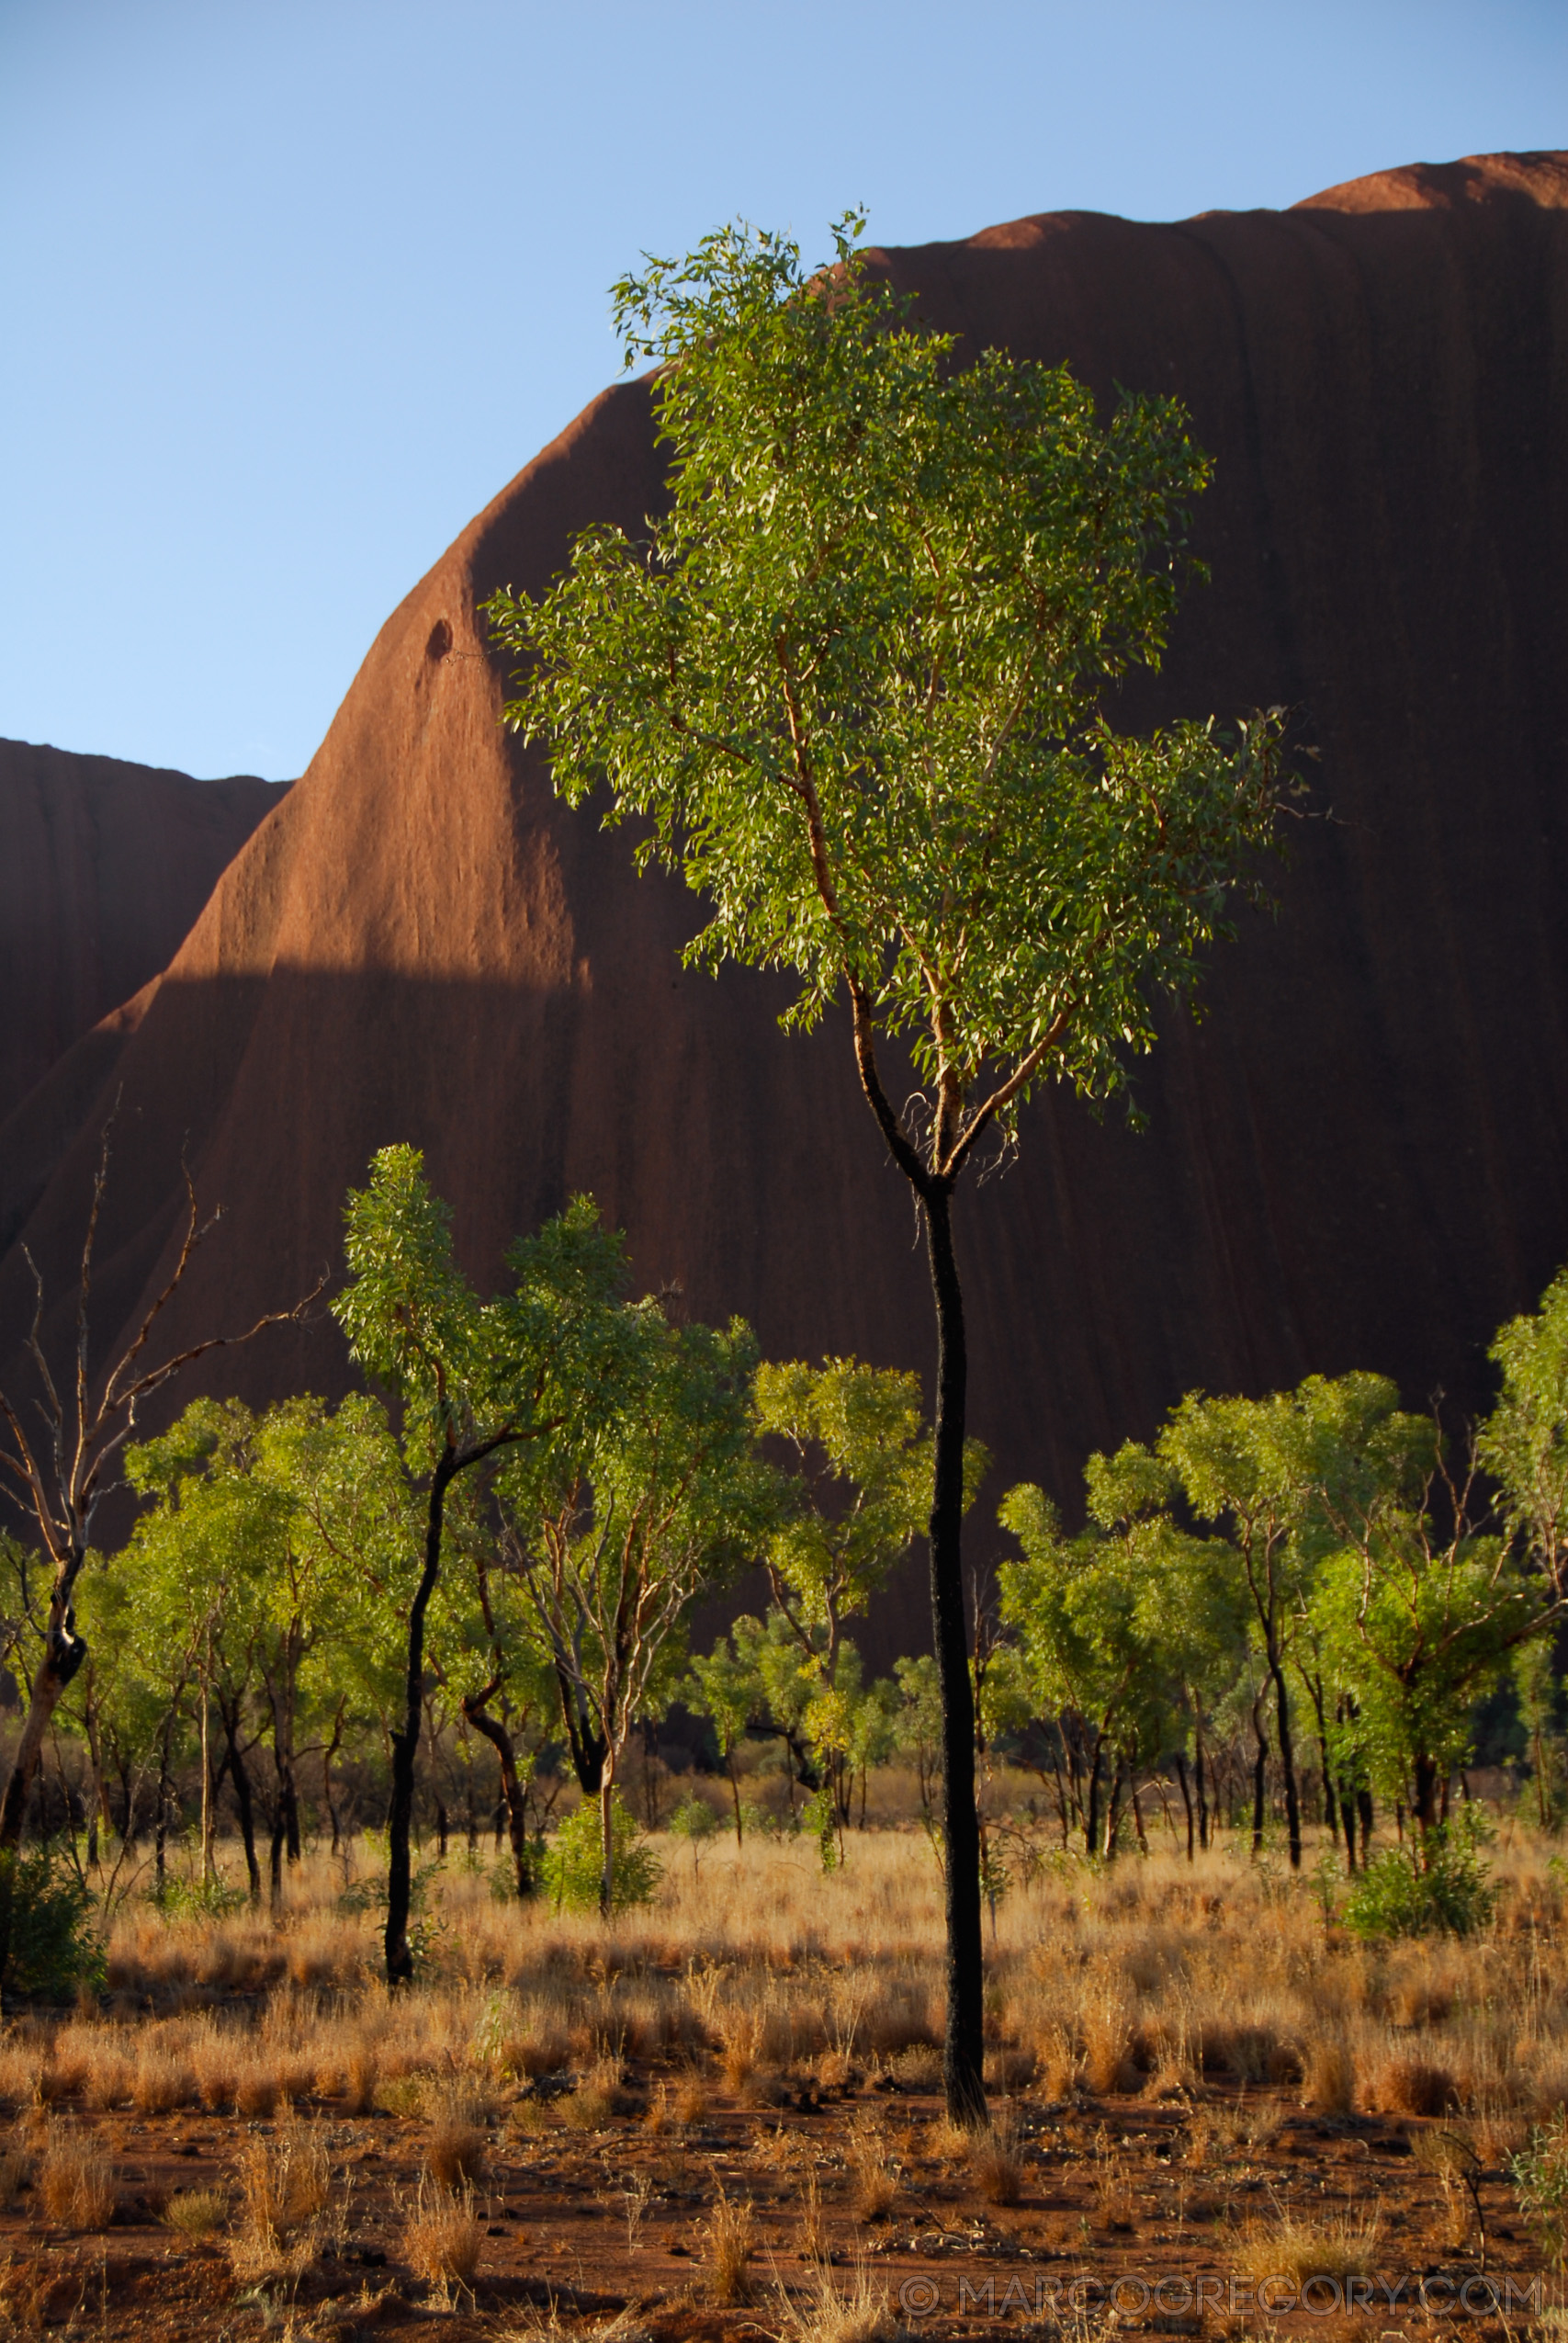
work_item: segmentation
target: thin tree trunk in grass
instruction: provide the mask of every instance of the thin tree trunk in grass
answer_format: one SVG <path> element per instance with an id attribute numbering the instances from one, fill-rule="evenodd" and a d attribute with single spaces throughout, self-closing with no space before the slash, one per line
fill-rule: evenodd
<path id="1" fill-rule="evenodd" d="M 253 1793 L 248 1772 L 238 1743 L 238 1703 L 232 1712 L 220 1699 L 220 1714 L 224 1728 L 247 1871 L 250 1896 L 253 1905 L 260 1904 L 261 1874 L 256 1852 Z"/>
<path id="2" fill-rule="evenodd" d="M 159 1745 L 159 1768 L 154 1828 L 154 1863 L 156 1889 L 161 1896 L 165 1884 L 167 1825 L 171 1746 L 175 1713 L 172 1707 L 165 1720 Z"/>
<path id="3" fill-rule="evenodd" d="M 613 1827 L 615 1780 L 615 1751 L 607 1749 L 603 1770 L 599 1795 L 602 1839 L 602 1858 L 600 1900 L 601 1918 L 607 1922 L 613 1914 L 615 1854 Z"/>
<path id="4" fill-rule="evenodd" d="M 1210 1817 L 1201 1709 L 1195 1703 L 1195 1786 L 1198 1812 L 1199 1847 L 1206 1852 L 1210 1844 Z"/>
<path id="5" fill-rule="evenodd" d="M 1294 1763 L 1287 1689 L 1282 1668 L 1276 1660 L 1271 1667 L 1275 1689 L 1280 1751 L 1284 1787 L 1290 1861 L 1292 1870 L 1299 1870 L 1302 1862 L 1302 1831 L 1300 1805 Z"/>
<path id="6" fill-rule="evenodd" d="M 1353 1794 L 1342 1782 L 1338 1788 L 1338 1814 L 1346 1846 L 1348 1873 L 1353 1876 L 1357 1871 L 1356 1831 L 1356 1818 Z"/>
<path id="7" fill-rule="evenodd" d="M 323 1801 L 327 1808 L 331 1830 L 331 1853 L 335 1858 L 339 1853 L 341 1842 L 341 1828 L 339 1812 L 333 1795 L 332 1780 L 332 1765 L 342 1742 L 346 1697 L 339 1703 L 335 1715 L 333 1734 L 322 1753 L 322 1783 Z"/>
<path id="8" fill-rule="evenodd" d="M 1374 1823 L 1373 1803 L 1371 1791 L 1359 1788 L 1356 1794 L 1361 1865 L 1364 1870 L 1368 1864 L 1370 1845 Z"/>
<path id="9" fill-rule="evenodd" d="M 1100 1819 L 1100 1788 L 1102 1748 L 1097 1742 L 1093 1754 L 1088 1786 L 1088 1798 L 1085 1826 L 1086 1852 L 1092 1857 L 1099 1852 Z"/>
<path id="10" fill-rule="evenodd" d="M 1194 1861 L 1195 1817 L 1185 1754 L 1178 1752 L 1176 1759 L 1176 1769 L 1184 1804 L 1186 1819 L 1186 1857 L 1190 1864 Z"/>
<path id="11" fill-rule="evenodd" d="M 1425 1861 L 1425 1842 L 1428 1834 L 1438 1825 L 1437 1786 L 1437 1769 L 1435 1761 L 1428 1756 L 1419 1754 L 1416 1760 L 1414 1772 L 1414 1818 L 1419 1829 Z"/>
<path id="12" fill-rule="evenodd" d="M 947 2015 L 943 2071 L 949 2117 L 964 2124 L 983 2124 L 987 2108 L 983 2078 L 983 1966 L 978 1824 L 975 1787 L 975 1724 L 962 1575 L 962 1538 L 966 1395 L 966 1349 L 962 1295 L 952 1236 L 949 1183 L 932 1181 L 923 1199 L 938 1328 L 937 1393 L 933 1499 L 929 1529 L 933 1633 L 942 1702 L 947 1966 Z"/>
<path id="13" fill-rule="evenodd" d="M 413 1964 L 408 1939 L 411 1891 L 410 1848 L 417 1753 L 423 1704 L 424 1620 L 439 1573 L 446 1495 L 460 1466 L 461 1451 L 450 1443 L 444 1447 L 434 1470 L 428 1503 L 424 1564 L 410 1612 L 406 1657 L 405 1707 L 403 1729 L 392 1731 L 392 1775 L 389 1818 L 388 1914 L 383 1941 L 388 1985 L 395 1989 L 412 1981 Z"/>
<path id="14" fill-rule="evenodd" d="M 1118 1758 L 1112 1776 L 1105 1825 L 1104 1842 L 1100 1852 L 1108 1862 L 1116 1857 L 1121 1817 L 1121 1803 L 1123 1771 L 1122 1761 Z"/>
<path id="15" fill-rule="evenodd" d="M 1253 1706 L 1252 1718 L 1257 1748 L 1254 1770 L 1252 1852 L 1255 1858 L 1261 1853 L 1264 1840 L 1266 1787 L 1266 1771 L 1269 1751 L 1262 1718 L 1263 1691 L 1261 1687 Z"/>
<path id="16" fill-rule="evenodd" d="M 731 1787 L 736 1835 L 738 1848 L 743 1844 L 743 1831 L 741 1805 L 732 1745 L 726 1752 L 726 1761 Z"/>
<path id="17" fill-rule="evenodd" d="M 528 1857 L 525 1799 L 516 1766 L 514 1748 L 510 1732 L 479 1703 L 487 1695 L 465 1698 L 464 1707 L 469 1723 L 494 1748 L 500 1767 L 502 1798 L 497 1813 L 504 1812 L 514 1867 L 517 1896 L 523 1901 L 533 1894 L 534 1883 Z"/>

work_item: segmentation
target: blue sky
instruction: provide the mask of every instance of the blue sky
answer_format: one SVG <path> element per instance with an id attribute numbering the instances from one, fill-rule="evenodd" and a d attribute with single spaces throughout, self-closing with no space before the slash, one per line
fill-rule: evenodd
<path id="1" fill-rule="evenodd" d="M 642 250 L 678 251 L 733 215 L 791 228 L 815 257 L 830 217 L 859 201 L 882 243 L 958 236 L 1033 210 L 1086 207 L 1149 219 L 1289 202 L 1371 169 L 1476 152 L 1568 144 L 1568 10 L 1560 0 L 0 0 L 0 733 L 210 774 L 302 770 L 382 619 L 468 520 L 616 370 L 604 289 Z"/>

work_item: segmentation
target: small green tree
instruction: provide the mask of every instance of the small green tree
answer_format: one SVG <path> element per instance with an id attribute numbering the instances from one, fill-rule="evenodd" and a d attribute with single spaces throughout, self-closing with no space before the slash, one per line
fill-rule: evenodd
<path id="1" fill-rule="evenodd" d="M 785 238 L 729 230 L 615 288 L 615 317 L 629 356 L 655 360 L 659 435 L 671 452 L 671 508 L 636 542 L 605 526 L 577 538 L 570 573 L 536 606 L 503 591 L 487 606 L 499 641 L 530 662 L 506 720 L 550 746 L 556 788 L 575 803 L 607 778 L 612 818 L 647 824 L 638 856 L 680 866 L 712 914 L 690 957 L 794 968 L 804 986 L 788 1023 L 811 1025 L 840 990 L 848 996 L 859 1079 L 880 1134 L 923 1213 L 939 1331 L 931 1555 L 935 1644 L 943 1692 L 948 1979 L 947 2100 L 955 2120 L 983 2120 L 979 1851 L 961 1555 L 967 1356 L 950 1203 L 959 1177 L 987 1137 L 1010 1132 L 1032 1087 L 1055 1077 L 1099 1096 L 1121 1084 L 1126 1055 L 1153 1045 L 1150 984 L 1184 988 L 1222 924 L 1241 857 L 1270 834 L 1279 726 L 1265 719 L 1232 743 L 1196 721 L 1143 740 L 1114 732 L 1103 713 L 1107 689 L 1131 667 L 1158 664 L 1184 550 L 1184 510 L 1209 475 L 1175 401 L 1127 396 L 1103 421 L 1071 374 L 987 351 L 959 368 L 954 337 L 927 332 L 855 243 L 852 220 L 835 231 L 836 265 L 809 276 Z M 892 1105 L 879 1054 L 891 1040 L 913 1051 L 927 1105 L 911 1128 Z"/>
<path id="2" fill-rule="evenodd" d="M 534 1614 L 536 1631 L 553 1665 L 576 1746 L 593 1751 L 602 1814 L 603 1913 L 614 1912 L 616 1842 L 609 1819 L 615 1784 L 635 1720 L 676 1673 L 686 1613 L 698 1592 L 754 1556 L 766 1535 L 774 1507 L 775 1483 L 752 1453 L 750 1389 L 756 1364 L 755 1339 L 740 1320 L 725 1330 L 668 1324 L 657 1302 L 625 1308 L 614 1361 L 600 1371 L 597 1415 L 583 1410 L 545 1455 L 523 1460 L 497 1477 L 504 1561 Z"/>
<path id="3" fill-rule="evenodd" d="M 1137 1773 L 1166 1744 L 1173 1686 L 1158 1627 L 1145 1599 L 1160 1541 L 1173 1533 L 1162 1520 L 1113 1530 L 1092 1525 L 1075 1538 L 1064 1534 L 1055 1507 L 1039 1488 L 1026 1483 L 1007 1493 L 998 1517 L 1022 1547 L 1022 1559 L 1004 1562 L 998 1571 L 1003 1622 L 1018 1636 L 1039 1713 L 1072 1713 L 1087 1730 L 1087 1778 L 1081 1804 L 1086 1853 L 1109 1859 L 1116 1851 L 1123 1787 L 1134 1790 Z"/>
<path id="4" fill-rule="evenodd" d="M 425 1621 L 441 1570 L 446 1500 L 454 1481 L 503 1451 L 528 1442 L 544 1456 L 570 1425 L 574 1438 L 592 1421 L 622 1344 L 623 1320 L 615 1306 L 624 1273 L 621 1241 L 602 1229 L 592 1199 L 578 1198 L 535 1237 L 514 1242 L 508 1258 L 513 1290 L 482 1302 L 454 1264 L 448 1209 L 430 1191 L 419 1150 L 396 1145 L 375 1156 L 367 1186 L 348 1195 L 346 1248 L 351 1282 L 332 1305 L 357 1361 L 396 1392 L 403 1403 L 405 1453 L 426 1483 L 422 1566 L 408 1603 L 400 1722 L 393 1727 L 385 1961 L 390 1986 L 411 1982 L 414 1962 L 409 1941 L 411 1829 L 424 1685 Z"/>
<path id="5" fill-rule="evenodd" d="M 721 1636 L 708 1655 L 694 1655 L 689 1677 L 681 1694 L 694 1714 L 710 1721 L 731 1788 L 734 1827 L 738 1847 L 744 1843 L 744 1820 L 735 1756 L 751 1724 L 759 1718 L 766 1703 L 760 1673 L 752 1662 L 738 1654 L 728 1636 Z"/>

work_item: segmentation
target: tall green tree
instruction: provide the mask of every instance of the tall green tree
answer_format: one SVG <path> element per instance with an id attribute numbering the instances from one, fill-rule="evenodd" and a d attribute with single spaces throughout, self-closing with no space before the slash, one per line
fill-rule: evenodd
<path id="1" fill-rule="evenodd" d="M 688 957 L 795 969 L 803 986 L 786 1023 L 808 1027 L 840 991 L 849 1000 L 859 1081 L 882 1138 L 923 1213 L 938 1330 L 934 1475 L 929 1526 L 934 1640 L 942 1687 L 948 1960 L 947 2100 L 955 2120 L 983 2120 L 983 1995 L 973 1722 L 961 1556 L 967 1356 L 951 1198 L 981 1142 L 1012 1134 L 1030 1091 L 1053 1077 L 1100 1096 L 1122 1083 L 1127 1056 L 1153 1045 L 1150 986 L 1185 987 L 1217 934 L 1243 857 L 1269 836 L 1276 800 L 1278 723 L 1264 718 L 1233 741 L 1196 721 L 1141 740 L 1113 730 L 1103 709 L 1108 689 L 1132 667 L 1157 665 L 1174 604 L 1188 506 L 1209 475 L 1175 401 L 1126 396 L 1104 419 L 1071 374 L 987 351 L 961 367 L 953 337 L 928 332 L 853 242 L 862 221 L 835 231 L 836 264 L 807 276 L 795 243 L 773 234 L 725 229 L 682 261 L 654 261 L 614 292 L 628 360 L 652 359 L 658 431 L 671 456 L 669 510 L 637 539 L 603 526 L 576 538 L 570 572 L 536 605 L 502 591 L 488 606 L 498 640 L 528 662 L 506 720 L 551 749 L 556 788 L 575 804 L 607 780 L 610 817 L 645 824 L 638 855 L 681 868 L 711 912 Z M 908 1121 L 893 1106 L 883 1066 L 889 1041 L 913 1054 L 926 1105 Z"/>

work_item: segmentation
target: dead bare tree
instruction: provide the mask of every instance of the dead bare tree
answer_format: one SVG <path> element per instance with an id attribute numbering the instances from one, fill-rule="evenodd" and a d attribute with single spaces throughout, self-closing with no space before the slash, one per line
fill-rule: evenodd
<path id="1" fill-rule="evenodd" d="M 186 1172 L 187 1226 L 174 1268 L 122 1354 L 96 1379 L 90 1369 L 88 1313 L 94 1251 L 108 1175 L 112 1113 L 103 1131 L 83 1249 L 77 1295 L 73 1386 L 63 1398 L 49 1364 L 42 1338 L 44 1283 L 29 1251 L 22 1249 L 35 1285 L 35 1307 L 26 1343 L 41 1391 L 33 1401 L 44 1430 L 30 1438 L 20 1408 L 0 1388 L 0 1485 L 36 1527 L 43 1550 L 35 1566 L 49 1586 L 33 1588 L 33 1563 L 21 1563 L 24 1608 L 43 1647 L 28 1692 L 26 1718 L 0 1804 L 0 1856 L 19 1846 L 28 1796 L 55 1708 L 87 1655 L 86 1640 L 75 1630 L 74 1596 L 98 1506 L 118 1481 L 112 1467 L 135 1428 L 139 1409 L 178 1373 L 211 1350 L 247 1341 L 270 1325 L 297 1320 L 321 1292 L 327 1276 L 292 1307 L 265 1314 L 242 1334 L 206 1338 L 153 1366 L 145 1363 L 157 1322 L 178 1289 L 197 1248 L 220 1216 L 199 1221 L 194 1186 Z M 0 1908 L 0 1934 L 8 1935 L 8 1909 Z M 8 1948 L 0 1941 L 0 1967 Z"/>

